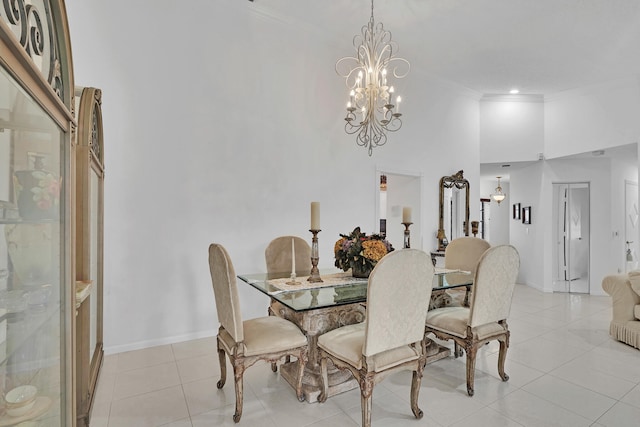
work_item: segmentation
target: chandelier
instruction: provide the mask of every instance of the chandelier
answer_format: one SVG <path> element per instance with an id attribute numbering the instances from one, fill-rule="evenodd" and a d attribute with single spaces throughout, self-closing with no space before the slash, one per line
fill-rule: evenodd
<path id="1" fill-rule="evenodd" d="M 495 190 L 495 193 L 491 196 L 498 204 L 498 205 L 506 198 L 506 194 L 502 191 L 502 187 L 500 186 L 500 182 L 501 176 L 497 176 L 498 181 L 498 185 Z"/>
<path id="2" fill-rule="evenodd" d="M 373 0 L 371 0 L 371 15 L 369 23 L 361 28 L 361 34 L 354 35 L 353 44 L 356 51 L 355 56 L 347 56 L 338 60 L 335 67 L 337 74 L 344 78 L 349 92 L 345 129 L 347 134 L 356 134 L 356 141 L 359 146 L 367 147 L 371 157 L 373 148 L 385 144 L 387 140 L 386 131 L 394 132 L 400 129 L 402 125 L 400 109 L 401 97 L 395 95 L 395 90 L 391 83 L 392 78 L 404 78 L 410 70 L 410 64 L 407 60 L 394 56 L 394 52 L 398 50 L 397 44 L 393 42 L 391 33 L 385 30 L 382 23 L 374 23 Z"/>

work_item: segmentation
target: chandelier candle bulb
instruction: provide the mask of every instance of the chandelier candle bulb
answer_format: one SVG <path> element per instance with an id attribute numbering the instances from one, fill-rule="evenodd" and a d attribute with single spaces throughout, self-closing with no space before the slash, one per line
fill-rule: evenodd
<path id="1" fill-rule="evenodd" d="M 311 230 L 320 230 L 320 203 L 318 202 L 311 202 Z"/>
<path id="2" fill-rule="evenodd" d="M 396 114 L 399 114 L 401 100 L 402 100 L 400 96 L 399 95 L 396 99 Z"/>

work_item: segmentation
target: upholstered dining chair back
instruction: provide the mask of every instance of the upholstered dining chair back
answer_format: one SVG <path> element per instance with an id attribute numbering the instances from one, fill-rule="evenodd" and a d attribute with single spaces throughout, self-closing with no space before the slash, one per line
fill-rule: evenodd
<path id="1" fill-rule="evenodd" d="M 369 279 L 367 298 L 367 310 L 365 339 L 362 355 L 371 356 L 385 351 L 421 341 L 424 336 L 424 326 L 431 293 L 434 270 L 430 257 L 425 252 L 415 249 L 404 249 L 389 253 L 379 261 L 371 273 Z"/>
<path id="2" fill-rule="evenodd" d="M 312 267 L 311 262 L 311 248 L 307 241 L 297 236 L 281 236 L 274 239 L 270 242 L 265 250 L 265 258 L 268 274 L 291 272 L 292 262 L 292 240 L 295 246 L 295 254 L 296 276 L 303 276 L 309 275 Z"/>
<path id="3" fill-rule="evenodd" d="M 230 334 L 234 341 L 241 342 L 244 340 L 243 331 L 243 325 L 237 288 L 236 277 L 234 268 L 226 249 L 220 244 L 212 243 L 209 248 L 209 263 L 216 305 L 218 319 L 222 327 Z"/>
<path id="4" fill-rule="evenodd" d="M 506 319 L 509 315 L 513 293 L 520 263 L 518 253 L 512 245 L 502 245 L 489 248 L 481 257 L 475 275 L 470 310 L 470 324 L 472 328 Z"/>
<path id="5" fill-rule="evenodd" d="M 478 262 L 483 253 L 491 247 L 487 241 L 480 238 L 464 236 L 459 238 L 453 239 L 445 249 L 445 268 L 450 269 L 457 269 L 474 273 Z"/>

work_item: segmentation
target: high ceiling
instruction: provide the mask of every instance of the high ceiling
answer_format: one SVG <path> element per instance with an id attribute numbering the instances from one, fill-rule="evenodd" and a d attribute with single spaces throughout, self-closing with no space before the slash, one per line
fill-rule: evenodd
<path id="1" fill-rule="evenodd" d="M 377 22 L 383 22 L 399 46 L 399 55 L 412 63 L 412 73 L 437 76 L 483 94 L 507 93 L 513 87 L 519 88 L 521 93 L 549 95 L 561 91 L 612 80 L 640 75 L 640 0 L 375 0 L 374 16 Z M 328 36 L 336 46 L 345 46 L 336 51 L 336 58 L 351 54 L 351 39 L 370 18 L 371 8 L 370 0 L 254 0 L 248 7 Z"/>

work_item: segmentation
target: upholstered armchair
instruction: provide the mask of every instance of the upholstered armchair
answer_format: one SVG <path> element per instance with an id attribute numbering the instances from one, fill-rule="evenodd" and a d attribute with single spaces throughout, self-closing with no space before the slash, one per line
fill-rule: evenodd
<path id="1" fill-rule="evenodd" d="M 295 324 L 279 317 L 270 316 L 242 321 L 235 272 L 228 253 L 223 246 L 215 243 L 209 246 L 209 262 L 218 318 L 220 325 L 217 337 L 217 346 L 221 373 L 221 377 L 216 386 L 220 390 L 226 383 L 226 365 L 225 354 L 228 356 L 234 371 L 236 406 L 233 420 L 237 423 L 241 419 L 243 403 L 243 372 L 261 359 L 274 363 L 283 357 L 290 356 L 297 357 L 300 362 L 296 390 L 298 400 L 303 401 L 302 386 L 302 376 L 308 353 L 307 339 Z"/>
<path id="2" fill-rule="evenodd" d="M 423 370 L 426 361 L 424 335 L 424 324 L 432 288 L 433 268 L 430 258 L 425 252 L 414 249 L 406 249 L 389 253 L 379 261 L 370 275 L 367 293 L 367 313 L 365 322 L 341 327 L 321 335 L 318 340 L 323 392 L 319 396 L 319 402 L 325 402 L 328 392 L 328 364 L 330 360 L 338 369 L 350 371 L 358 381 L 361 390 L 362 426 L 369 427 L 371 423 L 372 395 L 374 386 L 390 374 L 402 370 L 413 370 L 410 399 L 411 410 L 416 418 L 422 418 L 423 412 L 418 406 L 418 397 Z"/>
<path id="3" fill-rule="evenodd" d="M 618 340 L 634 347 L 640 349 L 640 271 L 636 270 L 626 274 L 610 275 L 605 277 L 602 282 L 602 287 L 612 298 L 613 317 L 610 326 L 609 332 L 612 337 Z"/>
<path id="4" fill-rule="evenodd" d="M 269 275 L 277 273 L 290 273 L 292 265 L 292 240 L 295 246 L 295 256 L 296 276 L 303 276 L 309 275 L 312 267 L 311 262 L 311 249 L 307 241 L 297 236 L 280 236 L 271 241 L 265 250 L 265 258 L 267 269 Z"/>
<path id="5" fill-rule="evenodd" d="M 481 256 L 486 250 L 490 248 L 490 244 L 484 239 L 473 237 L 461 237 L 452 240 L 446 248 L 445 253 L 445 268 L 450 269 L 457 269 L 470 272 L 475 274 L 476 266 Z"/>
<path id="6" fill-rule="evenodd" d="M 436 337 L 446 340 L 451 339 L 466 352 L 466 369 L 467 391 L 470 397 L 474 395 L 474 378 L 476 354 L 479 347 L 493 340 L 498 340 L 500 344 L 498 363 L 498 371 L 502 381 L 507 381 L 509 377 L 504 371 L 504 367 L 510 334 L 507 323 L 516 279 L 519 268 L 519 256 L 515 248 L 509 245 L 491 247 L 481 256 L 476 269 L 470 307 L 447 307 L 430 310 L 427 314 L 425 333 L 433 333 Z"/>

